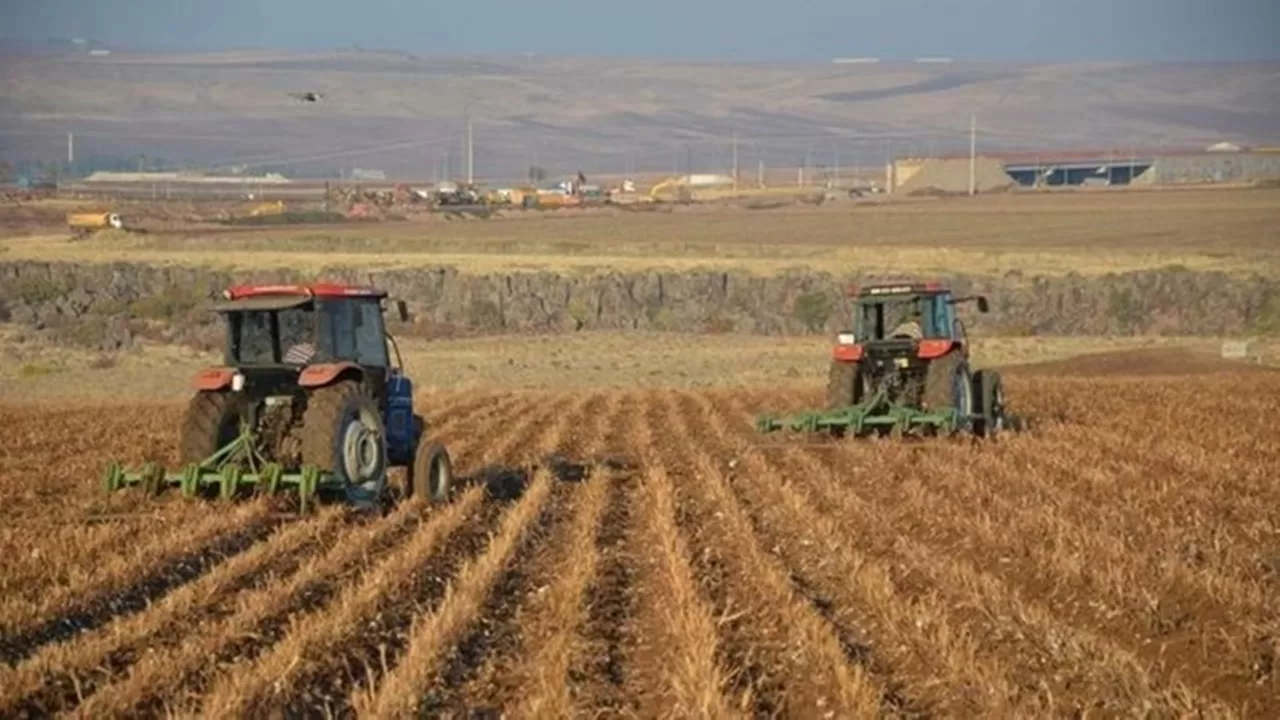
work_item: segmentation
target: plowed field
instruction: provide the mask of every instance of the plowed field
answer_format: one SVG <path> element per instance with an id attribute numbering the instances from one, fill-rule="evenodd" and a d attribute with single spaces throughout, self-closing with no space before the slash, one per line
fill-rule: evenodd
<path id="1" fill-rule="evenodd" d="M 754 434 L 753 413 L 816 404 L 819 393 L 771 390 L 457 394 L 432 399 L 432 434 L 448 443 L 463 481 L 452 503 L 428 508 L 406 501 L 370 517 L 328 507 L 303 520 L 254 499 L 232 505 L 101 492 L 99 474 L 108 457 L 173 459 L 175 407 L 0 412 L 0 487 L 5 497 L 0 530 L 0 716 L 109 717 L 195 714 L 206 717 L 451 714 L 500 708 L 510 717 L 561 717 L 573 714 L 715 717 L 779 714 L 792 717 L 1126 715 L 1275 717 L 1280 711 L 1280 444 L 1272 421 L 1280 412 L 1280 374 L 1067 377 L 1029 372 L 1006 377 L 1011 399 L 1039 422 L 1031 433 L 990 442 L 962 440 L 820 442 Z"/>

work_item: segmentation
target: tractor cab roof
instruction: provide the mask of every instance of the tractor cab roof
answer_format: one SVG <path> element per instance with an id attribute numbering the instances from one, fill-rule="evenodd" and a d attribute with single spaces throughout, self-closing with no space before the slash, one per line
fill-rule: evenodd
<path id="1" fill-rule="evenodd" d="M 937 294 L 950 292 L 950 288 L 938 281 L 931 280 L 929 281 L 898 281 L 882 282 L 861 286 L 853 286 L 849 288 L 847 293 L 849 297 L 870 299 L 885 296 L 931 294 Z"/>
<path id="2" fill-rule="evenodd" d="M 257 310 L 261 311 L 282 310 L 307 304 L 316 298 L 348 298 L 381 299 L 387 296 L 386 291 L 367 286 L 357 286 L 329 283 L 311 284 L 267 285 L 241 285 L 228 288 L 222 292 L 223 301 L 215 303 L 213 309 L 218 312 Z"/>

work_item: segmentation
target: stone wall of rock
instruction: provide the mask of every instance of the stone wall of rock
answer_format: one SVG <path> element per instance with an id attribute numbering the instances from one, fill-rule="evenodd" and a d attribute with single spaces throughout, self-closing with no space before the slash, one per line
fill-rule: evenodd
<path id="1" fill-rule="evenodd" d="M 379 285 L 408 304 L 415 317 L 414 326 L 400 331 L 436 335 L 567 332 L 597 329 L 776 334 L 832 332 L 848 324 L 848 308 L 841 296 L 844 287 L 877 278 L 800 272 L 763 277 L 731 272 L 647 272 L 580 275 L 537 272 L 473 275 L 445 267 L 367 272 L 347 270 L 326 273 L 323 279 Z M 991 313 L 979 316 L 974 308 L 966 317 L 973 331 L 994 334 L 1104 335 L 1108 334 L 1223 335 L 1280 331 L 1280 291 L 1272 278 L 1170 268 L 1099 276 L 1025 276 L 1016 272 L 1001 276 L 957 276 L 946 278 L 959 294 L 984 293 L 991 299 Z M 0 262 L 0 321 L 59 330 L 68 340 L 112 349 L 142 330 L 172 341 L 195 341 L 217 336 L 213 318 L 201 309 L 223 286 L 247 282 L 282 282 L 313 279 L 283 270 L 234 275 L 209 269 L 128 264 L 81 265 L 65 263 Z"/>

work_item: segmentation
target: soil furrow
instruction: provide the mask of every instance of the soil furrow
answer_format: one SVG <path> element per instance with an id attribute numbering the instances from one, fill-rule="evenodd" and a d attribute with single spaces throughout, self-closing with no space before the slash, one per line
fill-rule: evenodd
<path id="1" fill-rule="evenodd" d="M 465 562 L 441 600 L 426 614 L 416 618 L 410 630 L 407 649 L 374 690 L 369 682 L 353 685 L 352 703 L 361 716 L 392 717 L 438 712 L 451 704 L 450 688 L 465 682 L 466 675 L 483 663 L 488 644 L 483 634 L 466 636 L 466 630 L 484 617 L 484 610 L 500 610 L 503 599 L 493 593 L 509 563 L 518 562 L 521 548 L 541 547 L 542 532 L 552 532 L 565 515 L 564 501 L 573 494 L 572 487 L 557 483 L 549 472 L 540 469 L 536 474 L 524 498 L 503 516 L 497 534 L 491 537 L 485 550 Z M 454 647 L 454 663 L 447 662 L 446 653 Z M 499 615 L 492 618 L 499 627 L 505 620 Z M 485 601 L 491 596 L 497 601 L 492 606 Z"/>
<path id="2" fill-rule="evenodd" d="M 207 575 L 172 592 L 148 612 L 135 614 L 85 635 L 73 642 L 47 647 L 11 672 L 0 673 L 0 716 L 16 713 L 39 715 L 61 711 L 88 696 L 132 665 L 143 652 L 152 653 L 177 640 L 191 626 L 213 621 L 241 591 L 268 586 L 280 576 L 293 571 L 310 556 L 318 552 L 343 526 L 347 515 L 337 508 L 327 510 L 316 522 L 290 523 L 243 554 L 234 557 Z"/>
<path id="3" fill-rule="evenodd" d="M 82 633 L 101 627 L 114 619 L 142 611 L 171 591 L 203 575 L 228 558 L 244 551 L 267 536 L 283 520 L 265 515 L 265 510 L 256 517 L 250 517 L 245 524 L 217 536 L 195 550 L 168 559 L 159 565 L 151 566 L 150 571 L 127 586 L 80 600 L 74 608 L 63 611 L 59 616 L 19 632 L 0 639 L 0 658 L 10 665 L 27 658 L 41 647 L 53 643 L 62 642 Z"/>
<path id="4" fill-rule="evenodd" d="M 610 480 L 616 484 L 595 535 L 596 571 L 584 590 L 585 616 L 580 640 L 582 647 L 568 672 L 568 680 L 581 689 L 579 705 L 589 705 L 592 713 L 615 714 L 634 710 L 635 702 L 626 697 L 627 674 L 634 656 L 636 640 L 630 621 L 637 609 L 633 594 L 636 559 L 640 550 L 629 542 L 635 520 L 633 501 L 637 496 L 638 479 L 635 472 L 623 470 L 620 477 Z M 632 391 L 620 399 L 612 395 L 608 412 L 599 415 L 603 433 L 594 434 L 589 447 L 593 453 L 603 450 L 615 455 L 648 448 L 639 419 L 644 395 Z"/>
<path id="5" fill-rule="evenodd" d="M 117 526 L 104 536 L 100 525 L 88 529 L 80 518 L 69 519 L 70 530 L 62 525 L 49 528 L 33 527 L 17 531 L 29 538 L 46 536 L 51 545 L 35 555 L 43 559 L 35 577 L 18 576 L 19 587 L 6 588 L 0 603 L 0 657 L 7 657 L 6 646 L 20 636 L 39 636 L 39 630 L 52 631 L 62 615 L 74 615 L 94 608 L 92 598 L 123 594 L 147 584 L 156 567 L 181 565 L 187 556 L 199 554 L 204 547 L 241 528 L 258 522 L 270 512 L 266 503 L 261 501 L 236 506 L 228 512 L 202 513 L 190 518 L 187 504 L 161 501 L 156 514 L 166 519 L 161 530 L 150 529 L 145 521 L 134 524 L 112 523 Z M 153 501 L 136 494 L 132 499 L 144 504 Z"/>
<path id="6" fill-rule="evenodd" d="M 133 666 L 126 677 L 101 689 L 77 707 L 77 713 L 91 718 L 102 713 L 149 714 L 164 712 L 170 704 L 181 705 L 181 698 L 198 696 L 208 688 L 220 668 L 250 663 L 284 636 L 299 613 L 309 613 L 331 601 L 347 581 L 394 548 L 419 525 L 417 507 L 411 504 L 400 507 L 391 517 L 350 530 L 336 540 L 323 556 L 305 561 L 296 573 L 280 578 L 280 582 L 240 594 L 233 607 L 208 620 L 156 651 L 144 654 Z"/>
<path id="7" fill-rule="evenodd" d="M 264 651 L 247 663 L 235 661 L 211 679 L 206 690 L 191 697 L 202 705 L 197 714 L 218 717 L 256 715 L 273 710 L 281 713 L 294 704 L 304 705 L 312 687 L 320 687 L 330 681 L 338 682 L 345 653 L 366 641 L 382 622 L 380 612 L 388 609 L 400 615 L 413 610 L 409 598 L 421 586 L 439 589 L 443 580 L 430 574 L 434 570 L 447 569 L 447 562 L 437 559 L 452 552 L 453 543 L 483 543 L 483 533 L 498 516 L 501 505 L 485 502 L 485 489 L 472 487 L 448 506 L 428 515 L 411 536 L 396 545 L 391 555 L 371 565 L 364 557 L 364 543 L 353 544 L 340 560 L 363 562 L 363 571 L 348 582 L 325 586 L 327 597 L 319 605 L 299 596 L 309 610 L 277 626 L 277 632 L 260 643 Z M 293 596 L 280 604 L 295 605 Z M 253 633 L 253 622 L 242 632 Z M 318 701 L 308 712 L 324 704 Z M 256 633 L 248 636 L 256 641 Z"/>
<path id="8" fill-rule="evenodd" d="M 366 577 L 358 586 L 349 587 L 332 603 L 331 612 L 318 612 L 297 626 L 259 662 L 265 664 L 291 666 L 280 654 L 298 646 L 290 658 L 309 657 L 306 668 L 290 673 L 292 678 L 287 689 L 269 693 L 262 684 L 250 684 L 248 690 L 239 687 L 232 677 L 211 692 L 203 709 L 218 714 L 270 707 L 290 715 L 323 708 L 326 712 L 349 706 L 349 688 L 367 686 L 378 668 L 392 667 L 407 641 L 406 633 L 414 617 L 437 603 L 445 592 L 447 581 L 468 558 L 481 553 L 488 542 L 488 534 L 506 501 L 519 502 L 528 481 L 521 473 L 500 468 L 498 473 L 483 472 L 475 479 L 484 484 L 485 501 L 477 511 L 478 516 L 448 531 L 448 545 L 437 547 L 445 539 L 428 524 L 411 542 L 418 550 L 417 556 L 399 555 L 400 561 L 384 563 L 378 574 Z M 485 455 L 503 458 L 541 432 L 547 417 L 574 401 L 573 396 L 564 396 L 549 408 L 521 413 L 518 420 L 494 445 L 475 448 Z M 487 434 L 477 428 L 470 436 L 482 439 Z M 428 537 L 415 544 L 425 532 Z M 441 514 L 452 518 L 447 509 Z M 474 417 L 469 424 L 481 422 Z"/>
<path id="9" fill-rule="evenodd" d="M 543 510 L 520 544 L 513 559 L 496 582 L 496 586 L 488 595 L 483 609 L 474 620 L 468 634 L 461 639 L 447 666 L 442 671 L 442 681 L 422 702 L 434 713 L 450 707 L 449 713 L 461 711 L 460 702 L 484 704 L 483 690 L 491 684 L 503 657 L 519 644 L 516 616 L 525 600 L 547 584 L 552 576 L 539 561 L 548 538 L 558 534 L 568 508 L 569 497 L 576 485 L 566 477 L 558 477 L 552 491 L 552 500 Z M 538 451 L 520 453 L 527 458 L 559 449 L 567 436 L 575 435 L 593 404 L 599 404 L 599 395 L 587 394 L 578 398 L 569 409 L 557 415 L 554 423 L 543 426 L 537 440 L 531 445 Z M 544 468 L 556 474 L 559 467 Z"/>
<path id="10" fill-rule="evenodd" d="M 733 707 L 765 709 L 754 703 L 745 683 L 734 682 L 741 673 L 755 670 L 725 664 L 734 660 L 734 651 L 723 648 L 719 636 L 722 621 L 695 573 L 689 546 L 679 529 L 671 479 L 659 463 L 646 472 L 641 483 L 633 483 L 625 500 L 635 503 L 634 531 L 628 534 L 628 549 L 635 552 L 634 596 L 637 603 L 634 622 L 635 641 L 623 687 L 640 717 L 702 717 L 717 718 L 746 716 L 745 712 L 732 712 Z"/>
<path id="11" fill-rule="evenodd" d="M 858 499 L 858 492 L 873 492 L 889 480 L 880 476 L 866 475 L 867 483 L 853 481 L 847 467 L 836 465 L 831 455 L 797 450 L 786 451 L 788 464 L 772 466 L 766 473 L 789 477 L 814 507 L 830 508 L 830 517 L 839 521 L 847 546 L 862 549 L 890 568 L 890 584 L 917 598 L 941 594 L 951 604 L 945 626 L 963 628 L 984 641 L 972 649 L 992 688 L 1005 688 L 995 695 L 1018 706 L 1028 703 L 1045 710 L 1083 695 L 1090 707 L 1133 707 L 1132 703 L 1145 703 L 1177 714 L 1197 702 L 1184 689 L 1175 688 L 1165 693 L 1155 689 L 1145 673 L 1129 656 L 1112 648 L 1105 638 L 1054 620 L 1045 609 L 1012 591 L 996 576 L 981 573 L 945 548 L 927 548 L 906 533 L 908 526 L 895 520 L 899 511 L 884 505 L 867 506 Z M 1092 670 L 1087 676 L 1072 671 L 1086 666 Z M 747 414 L 739 406 L 735 415 L 745 421 Z M 1053 683 L 1048 685 L 1044 672 L 1052 672 Z"/>
<path id="12" fill-rule="evenodd" d="M 433 402 L 434 398 L 415 397 L 415 411 L 425 419 L 426 436 L 448 435 L 460 424 L 470 422 L 474 417 L 502 407 L 510 403 L 518 394 L 507 393 L 489 393 L 467 394 L 460 397 L 452 396 L 439 405 Z"/>
<path id="13" fill-rule="evenodd" d="M 420 526 L 423 507 L 418 502 L 402 505 L 388 518 L 363 517 L 361 528 L 346 533 L 323 557 L 306 563 L 294 575 L 282 578 L 278 585 L 265 587 L 238 598 L 237 607 L 218 618 L 211 618 L 204 623 L 201 632 L 188 634 L 173 650 L 148 655 L 144 668 L 136 668 L 125 682 L 119 683 L 88 709 L 104 706 L 138 708 L 157 713 L 165 696 L 199 695 L 212 680 L 213 675 L 220 665 L 249 662 L 284 637 L 291 617 L 302 608 L 314 613 L 339 593 L 348 581 L 374 568 L 377 560 L 398 547 L 402 540 Z M 479 436 L 474 433 L 460 444 L 464 450 L 478 441 Z M 478 503 L 481 491 L 478 487 L 472 502 Z"/>
<path id="14" fill-rule="evenodd" d="M 740 506 L 734 500 L 714 464 L 690 439 L 691 426 L 671 393 L 664 397 L 667 422 L 662 425 L 667 447 L 673 448 L 671 463 L 688 480 L 676 483 L 677 495 L 687 519 L 681 528 L 690 536 L 696 564 L 717 565 L 707 573 L 717 578 L 730 607 L 741 614 L 736 629 L 752 636 L 737 641 L 750 646 L 762 673 L 750 686 L 757 701 L 774 711 L 789 714 L 809 713 L 864 716 L 877 713 L 887 706 L 887 691 L 858 664 L 848 662 L 832 627 L 796 591 L 790 582 L 790 572 L 763 550 Z"/>
<path id="15" fill-rule="evenodd" d="M 481 707 L 503 708 L 520 717 L 564 717 L 572 714 L 572 692 L 578 683 L 570 684 L 570 665 L 575 656 L 580 656 L 583 643 L 576 642 L 585 613 L 582 605 L 587 585 L 595 573 L 599 556 L 597 541 L 598 526 L 616 480 L 604 474 L 597 474 L 590 478 L 575 500 L 570 523 L 550 545 L 551 551 L 531 560 L 536 565 L 533 591 L 523 594 L 528 604 L 520 609 L 512 642 L 483 685 L 469 693 Z"/>

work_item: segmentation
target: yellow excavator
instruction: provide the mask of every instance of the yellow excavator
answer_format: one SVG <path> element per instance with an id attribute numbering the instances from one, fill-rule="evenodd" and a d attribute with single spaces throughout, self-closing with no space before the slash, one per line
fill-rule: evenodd
<path id="1" fill-rule="evenodd" d="M 685 203 L 691 202 L 692 198 L 692 194 L 684 176 L 674 176 L 665 179 L 653 186 L 649 192 L 649 199 L 652 201 L 658 201 L 660 195 L 669 192 L 673 194 L 676 202 Z"/>

